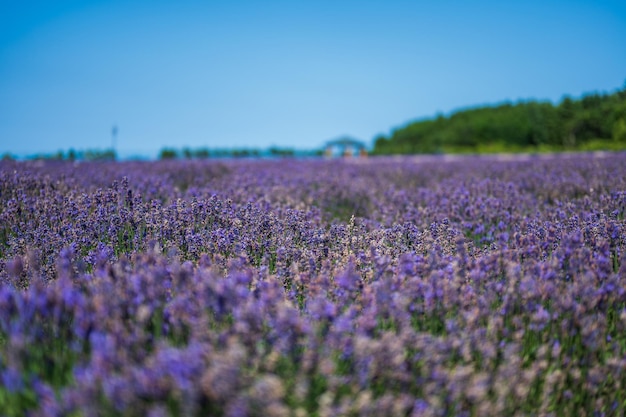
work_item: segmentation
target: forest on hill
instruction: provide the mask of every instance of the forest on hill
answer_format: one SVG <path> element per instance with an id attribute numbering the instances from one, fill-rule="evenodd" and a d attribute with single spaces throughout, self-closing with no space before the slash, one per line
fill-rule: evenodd
<path id="1" fill-rule="evenodd" d="M 626 150 L 626 85 L 622 89 L 610 94 L 589 93 L 576 100 L 566 96 L 558 105 L 545 101 L 523 101 L 463 109 L 446 116 L 442 115 L 413 122 L 392 131 L 389 137 L 379 136 L 374 141 L 373 154 L 460 153 L 527 152 L 611 150 Z"/>

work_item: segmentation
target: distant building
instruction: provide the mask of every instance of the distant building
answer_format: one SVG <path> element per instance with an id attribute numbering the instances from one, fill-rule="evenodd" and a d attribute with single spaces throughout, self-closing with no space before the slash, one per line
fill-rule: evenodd
<path id="1" fill-rule="evenodd" d="M 355 139 L 348 137 L 341 137 L 327 142 L 324 148 L 324 155 L 327 157 L 343 156 L 341 157 L 354 157 L 358 156 L 362 157 L 367 156 L 367 152 L 365 144 Z"/>

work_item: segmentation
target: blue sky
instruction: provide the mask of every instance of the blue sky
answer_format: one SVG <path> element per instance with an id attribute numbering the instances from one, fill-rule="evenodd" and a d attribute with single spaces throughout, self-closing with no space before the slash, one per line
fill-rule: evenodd
<path id="1" fill-rule="evenodd" d="M 398 1 L 184 1 L 45 1 L 7 0 L 0 5 L 0 153 L 19 155 L 72 149 L 105 149 L 112 145 L 112 126 L 119 126 L 115 147 L 120 155 L 155 155 L 162 147 L 242 147 L 265 148 L 272 146 L 312 149 L 337 136 L 350 135 L 371 144 L 374 137 L 414 120 L 474 105 L 531 99 L 558 101 L 566 94 L 576 97 L 586 92 L 611 92 L 624 86 L 626 75 L 626 1 Z"/>

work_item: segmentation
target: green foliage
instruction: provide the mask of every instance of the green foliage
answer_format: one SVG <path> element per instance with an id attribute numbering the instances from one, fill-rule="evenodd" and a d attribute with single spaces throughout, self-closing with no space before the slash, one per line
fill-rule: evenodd
<path id="1" fill-rule="evenodd" d="M 165 148 L 161 150 L 159 155 L 159 159 L 175 159 L 178 155 L 176 150 L 168 148 Z"/>
<path id="2" fill-rule="evenodd" d="M 88 150 L 84 152 L 84 159 L 88 161 L 112 161 L 116 159 L 116 152 L 112 149 L 108 149 L 103 151 L 97 150 Z M 69 151 L 67 159 L 73 160 L 71 158 L 77 159 L 77 155 L 75 151 L 71 150 Z"/>
<path id="3" fill-rule="evenodd" d="M 210 149 L 206 147 L 196 148 L 185 147 L 181 149 L 167 148 L 163 148 L 159 154 L 159 159 L 176 159 L 180 158 L 189 159 L 230 158 L 257 158 L 261 157 L 282 158 L 290 158 L 298 156 L 323 156 L 324 152 L 322 149 L 306 150 L 296 150 L 292 148 L 285 148 L 273 146 L 268 149 L 250 148 L 214 148 Z"/>
<path id="4" fill-rule="evenodd" d="M 209 158 L 210 155 L 210 151 L 206 148 L 195 149 L 195 155 L 197 158 L 204 159 Z"/>
<path id="5" fill-rule="evenodd" d="M 260 151 L 255 149 L 249 150 L 251 149 L 236 149 L 232 151 L 232 156 L 236 158 L 247 157 L 256 157 L 260 156 Z"/>
<path id="6" fill-rule="evenodd" d="M 73 377 L 72 371 L 80 355 L 88 351 L 88 341 L 76 339 L 72 324 L 73 316 L 71 311 L 59 311 L 59 316 L 54 324 L 50 318 L 40 313 L 33 316 L 28 343 L 20 347 L 19 342 L 11 341 L 11 336 L 5 333 L 0 328 L 0 347 L 4 350 L 0 355 L 0 372 L 7 372 L 7 366 L 15 366 L 19 374 L 19 379 L 13 382 L 12 386 L 4 386 L 0 383 L 0 414 L 4 416 L 23 416 L 25 411 L 35 409 L 39 400 L 34 389 L 35 380 L 43 381 L 55 388 L 66 386 L 72 383 Z M 21 363 L 7 361 L 6 349 L 13 350 L 14 354 L 21 359 Z"/>
<path id="7" fill-rule="evenodd" d="M 108 149 L 102 150 L 98 149 L 78 150 L 71 148 L 66 153 L 61 150 L 51 154 L 38 154 L 31 157 L 30 159 L 41 160 L 64 161 L 75 161 L 79 160 L 84 161 L 114 161 L 118 158 L 115 149 Z M 12 159 L 11 155 L 6 154 L 4 159 Z"/>
<path id="8" fill-rule="evenodd" d="M 275 147 L 271 147 L 269 150 L 270 155 L 276 157 L 293 157 L 295 153 L 293 149 L 286 149 Z"/>
<path id="9" fill-rule="evenodd" d="M 626 144 L 626 118 L 620 118 L 613 124 L 613 138 L 614 142 L 621 144 Z"/>
<path id="10" fill-rule="evenodd" d="M 25 388 L 16 392 L 12 392 L 4 387 L 0 387 L 0 410 L 2 410 L 4 416 L 11 417 L 23 416 L 25 410 L 30 410 L 36 408 L 38 399 L 35 392 L 31 389 Z"/>
<path id="11" fill-rule="evenodd" d="M 626 150 L 626 95 L 623 90 L 610 94 L 588 94 L 577 100 L 566 97 L 557 105 L 547 102 L 523 101 L 513 104 L 507 102 L 492 106 L 469 108 L 460 110 L 447 117 L 439 115 L 435 118 L 418 120 L 393 131 L 389 137 L 379 136 L 374 141 L 374 154 L 408 154 L 526 152 L 548 152 L 568 150 Z"/>

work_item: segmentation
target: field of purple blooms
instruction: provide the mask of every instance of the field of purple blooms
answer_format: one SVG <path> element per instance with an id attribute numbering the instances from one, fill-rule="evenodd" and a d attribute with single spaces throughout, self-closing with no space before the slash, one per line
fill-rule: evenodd
<path id="1" fill-rule="evenodd" d="M 204 160 L 141 162 L 0 161 L 0 414 L 6 416 L 294 416 L 612 416 L 626 413 L 626 153 L 514 157 L 417 157 L 334 160 Z"/>

